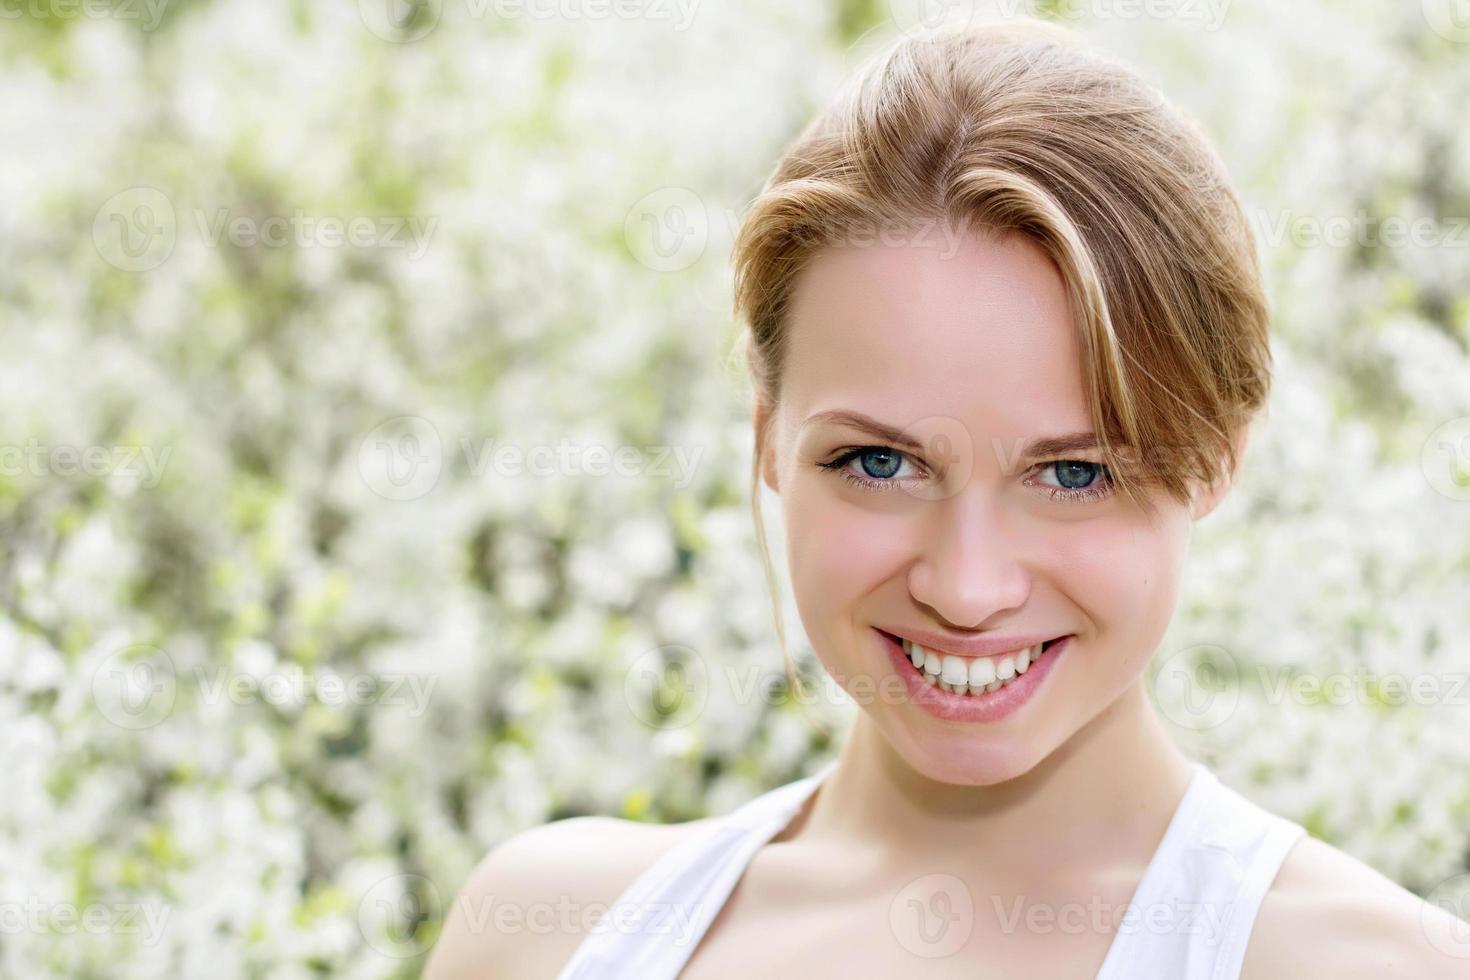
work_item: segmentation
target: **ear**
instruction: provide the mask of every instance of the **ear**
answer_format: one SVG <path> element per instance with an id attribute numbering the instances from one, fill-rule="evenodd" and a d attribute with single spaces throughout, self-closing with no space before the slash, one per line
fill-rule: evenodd
<path id="1" fill-rule="evenodd" d="M 774 492 L 779 493 L 779 488 L 773 432 L 771 406 L 761 398 L 756 398 L 753 420 L 755 436 L 755 450 L 758 454 L 762 481 Z"/>
<path id="2" fill-rule="evenodd" d="M 1216 483 L 1195 497 L 1191 507 L 1192 520 L 1197 521 L 1202 519 L 1218 507 L 1233 486 L 1237 475 L 1243 463 L 1252 427 L 1250 423 L 1240 429 L 1233 440 L 1237 464 L 1235 471 L 1224 473 Z"/>

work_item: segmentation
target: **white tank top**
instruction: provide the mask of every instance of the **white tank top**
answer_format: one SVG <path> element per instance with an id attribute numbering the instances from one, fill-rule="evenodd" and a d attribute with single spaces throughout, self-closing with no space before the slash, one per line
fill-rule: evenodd
<path id="1" fill-rule="evenodd" d="M 1269 812 L 1227 787 L 1204 765 L 1193 761 L 1191 780 L 1130 901 L 1136 914 L 1122 918 L 1096 980 L 1236 980 L 1258 908 L 1288 851 L 1306 831 L 1298 824 Z M 672 848 L 635 880 L 594 926 L 559 975 L 559 980 L 675 980 L 757 851 L 790 823 L 810 795 L 837 764 L 835 758 L 813 774 L 759 795 Z M 1168 911 L 1168 926 L 1160 928 L 1156 910 Z"/>

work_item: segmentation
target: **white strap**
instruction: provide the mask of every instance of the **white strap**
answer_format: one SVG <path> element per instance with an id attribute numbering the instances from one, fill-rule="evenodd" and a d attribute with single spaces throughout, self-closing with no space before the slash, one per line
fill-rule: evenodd
<path id="1" fill-rule="evenodd" d="M 596 924 L 558 976 L 558 980 L 609 980 L 636 976 L 642 980 L 675 980 L 757 851 L 787 826 L 810 794 L 835 766 L 835 760 L 812 775 L 759 795 L 671 849 L 630 884 Z"/>

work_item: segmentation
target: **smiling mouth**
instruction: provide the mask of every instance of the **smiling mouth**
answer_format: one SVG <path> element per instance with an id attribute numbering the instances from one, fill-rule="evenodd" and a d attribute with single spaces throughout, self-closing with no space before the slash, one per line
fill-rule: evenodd
<path id="1" fill-rule="evenodd" d="M 950 693 L 968 696 L 980 696 L 997 691 L 1016 682 L 1056 644 L 1067 637 L 1057 637 L 1027 649 L 995 657 L 966 658 L 927 649 L 906 639 L 885 633 L 894 642 L 900 644 L 911 668 L 927 683 Z"/>

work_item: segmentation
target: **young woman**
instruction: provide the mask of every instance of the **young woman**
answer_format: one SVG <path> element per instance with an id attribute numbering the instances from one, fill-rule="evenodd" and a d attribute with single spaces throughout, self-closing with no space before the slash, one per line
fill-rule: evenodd
<path id="1" fill-rule="evenodd" d="M 754 477 L 780 495 L 796 604 L 816 655 L 860 707 L 838 757 L 812 776 L 761 795 L 727 816 L 664 827 L 583 817 L 521 833 L 492 851 L 450 910 L 428 977 L 672 978 L 914 976 L 1195 980 L 1470 976 L 1470 947 L 1447 947 L 1456 920 L 1289 821 L 1251 803 L 1172 745 L 1145 692 L 1144 670 L 1171 617 L 1192 526 L 1223 499 L 1269 389 L 1268 312 L 1249 230 L 1219 161 L 1199 130 L 1129 71 L 1089 53 L 1058 28 L 1013 23 L 902 39 L 867 67 L 791 146 L 747 216 L 736 248 L 737 296 L 756 393 Z"/>

